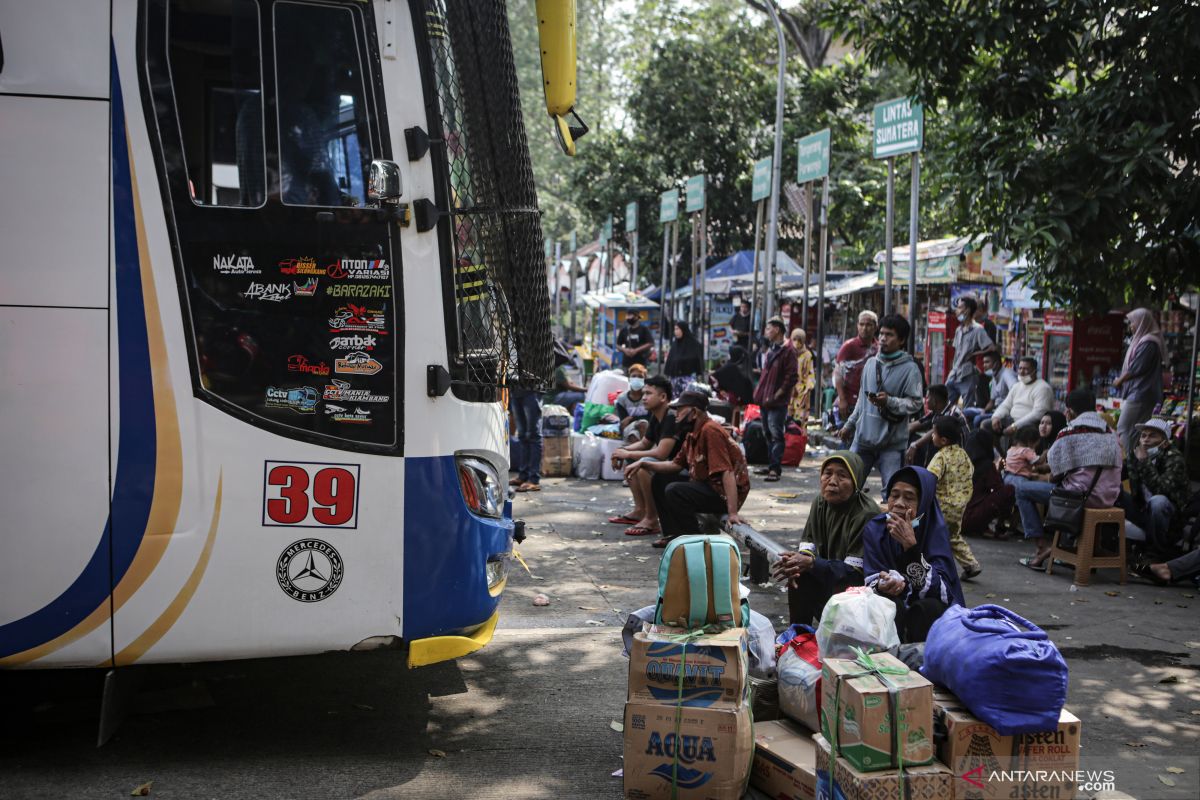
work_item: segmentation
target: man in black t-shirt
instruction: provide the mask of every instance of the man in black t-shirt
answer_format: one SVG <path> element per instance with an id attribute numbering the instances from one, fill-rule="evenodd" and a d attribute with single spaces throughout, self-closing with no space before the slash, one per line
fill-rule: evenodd
<path id="1" fill-rule="evenodd" d="M 630 477 L 630 466 L 640 460 L 667 461 L 674 458 L 682 444 L 685 432 L 677 429 L 674 411 L 669 408 L 672 392 L 670 381 L 662 375 L 646 379 L 643 391 L 643 403 L 650 414 L 649 423 L 645 437 L 615 451 L 611 456 L 614 469 L 626 462 L 625 471 L 634 501 L 634 509 L 626 514 L 608 519 L 609 523 L 633 525 L 624 532 L 632 536 L 659 534 L 660 525 L 651 487 L 651 472 L 639 469 Z"/>
<path id="2" fill-rule="evenodd" d="M 750 342 L 751 322 L 750 314 L 751 310 L 751 305 L 747 300 L 741 300 L 739 308 L 739 312 L 732 318 L 731 325 L 735 339 L 735 344 L 745 349 L 747 353 L 751 352 Z"/>
<path id="3" fill-rule="evenodd" d="M 649 352 L 654 343 L 649 328 L 640 322 L 640 317 L 637 311 L 631 310 L 626 313 L 626 326 L 619 331 L 616 340 L 618 349 L 623 355 L 623 365 L 627 368 L 634 364 L 646 365 L 649 357 Z"/>

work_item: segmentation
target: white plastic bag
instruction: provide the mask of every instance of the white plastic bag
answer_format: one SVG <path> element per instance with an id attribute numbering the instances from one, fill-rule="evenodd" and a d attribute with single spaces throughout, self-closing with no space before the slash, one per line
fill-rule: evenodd
<path id="1" fill-rule="evenodd" d="M 857 647 L 868 653 L 887 651 L 896 652 L 900 643 L 895 623 L 896 605 L 867 587 L 853 587 L 831 597 L 824 609 L 816 633 L 818 648 L 822 661 L 831 658 L 856 658 L 852 647 Z"/>
<path id="2" fill-rule="evenodd" d="M 594 436 L 586 435 L 573 452 L 573 466 L 575 474 L 579 479 L 594 480 L 600 479 L 603 460 L 604 456 L 601 447 L 601 440 Z"/>
<path id="3" fill-rule="evenodd" d="M 818 689 L 822 670 L 802 658 L 790 647 L 785 647 L 776 664 L 777 680 L 780 711 L 790 718 L 802 723 L 815 732 L 821 729 L 818 713 Z"/>
<path id="4" fill-rule="evenodd" d="M 605 370 L 596 373 L 589 383 L 585 397 L 585 402 L 606 405 L 610 405 L 608 398 L 611 393 L 621 393 L 627 391 L 629 387 L 628 378 L 623 374 L 615 370 Z"/>

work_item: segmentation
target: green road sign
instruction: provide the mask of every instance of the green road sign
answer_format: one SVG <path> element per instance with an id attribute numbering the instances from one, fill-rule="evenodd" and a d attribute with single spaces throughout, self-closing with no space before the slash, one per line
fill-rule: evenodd
<path id="1" fill-rule="evenodd" d="M 577 249 L 577 234 L 575 230 L 572 230 L 570 234 L 569 241 L 569 252 L 574 254 Z"/>
<path id="2" fill-rule="evenodd" d="M 625 232 L 633 232 L 637 230 L 638 214 L 638 203 L 635 201 L 626 205 L 625 212 Z"/>
<path id="3" fill-rule="evenodd" d="M 772 175 L 772 157 L 767 157 L 754 162 L 753 169 L 752 192 L 752 201 L 756 202 L 765 199 L 770 196 Z"/>
<path id="4" fill-rule="evenodd" d="M 704 209 L 705 205 L 705 175 L 701 174 L 688 178 L 686 185 L 686 211 L 689 213 L 698 212 Z"/>
<path id="5" fill-rule="evenodd" d="M 802 138 L 798 142 L 798 163 L 797 182 L 804 183 L 828 177 L 830 165 L 830 132 L 828 128 Z"/>
<path id="6" fill-rule="evenodd" d="M 919 103 L 909 98 L 901 98 L 877 104 L 874 108 L 873 158 L 880 159 L 921 151 L 923 144 L 923 108 Z"/>
<path id="7" fill-rule="evenodd" d="M 553 244 L 551 240 L 545 238 L 544 243 L 544 250 L 545 260 L 548 261 L 551 259 L 552 253 L 552 248 Z"/>
<path id="8" fill-rule="evenodd" d="M 601 244 L 605 244 L 612 239 L 612 232 L 613 228 L 612 217 L 608 216 L 603 225 L 599 237 Z"/>
<path id="9" fill-rule="evenodd" d="M 679 207 L 679 189 L 672 189 L 661 194 L 660 199 L 660 210 L 659 219 L 660 223 L 672 222 L 677 220 Z"/>

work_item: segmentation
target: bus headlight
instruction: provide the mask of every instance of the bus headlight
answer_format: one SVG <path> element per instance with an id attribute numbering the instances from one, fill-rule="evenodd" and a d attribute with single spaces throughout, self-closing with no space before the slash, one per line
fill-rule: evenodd
<path id="1" fill-rule="evenodd" d="M 497 473 L 491 465 L 481 459 L 470 457 L 458 457 L 457 467 L 461 490 L 466 505 L 474 513 L 485 517 L 500 518 L 503 512 L 505 501 L 503 488 Z"/>

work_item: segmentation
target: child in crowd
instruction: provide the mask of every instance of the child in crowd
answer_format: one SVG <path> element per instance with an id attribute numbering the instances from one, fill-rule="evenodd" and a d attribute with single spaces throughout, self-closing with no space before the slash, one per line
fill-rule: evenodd
<path id="1" fill-rule="evenodd" d="M 956 405 L 950 405 L 948 388 L 942 384 L 931 384 L 926 390 L 926 414 L 908 424 L 911 436 L 919 437 L 912 442 L 905 455 L 905 463 L 924 467 L 933 456 L 936 448 L 932 443 L 932 432 L 934 421 L 943 417 L 954 419 L 960 426 L 961 432 L 958 442 L 963 442 L 969 428 L 962 410 Z"/>
<path id="2" fill-rule="evenodd" d="M 1018 429 L 1013 435 L 1011 444 L 1006 453 L 1004 463 L 1004 481 L 1015 486 L 1025 481 L 1037 479 L 1039 456 L 1034 448 L 1039 442 L 1039 429 L 1029 424 Z"/>
<path id="3" fill-rule="evenodd" d="M 947 414 L 933 420 L 932 441 L 936 451 L 927 469 L 937 477 L 936 499 L 944 517 L 949 531 L 950 544 L 955 560 L 963 569 L 962 579 L 969 580 L 980 574 L 982 568 L 961 533 L 961 525 L 965 509 L 972 495 L 974 467 L 969 456 L 961 445 L 962 427 L 960 420 Z"/>

